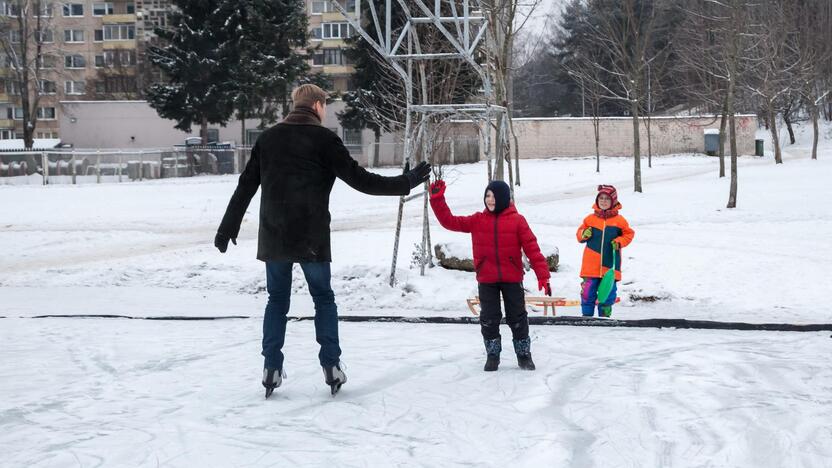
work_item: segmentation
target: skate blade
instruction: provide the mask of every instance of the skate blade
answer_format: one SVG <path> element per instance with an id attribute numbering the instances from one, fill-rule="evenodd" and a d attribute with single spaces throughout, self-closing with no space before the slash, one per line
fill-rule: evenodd
<path id="1" fill-rule="evenodd" d="M 343 384 L 339 382 L 340 383 L 332 384 L 331 387 L 331 396 L 333 396 L 334 397 L 340 390 Z"/>
<path id="2" fill-rule="evenodd" d="M 267 388 L 265 391 L 265 398 L 267 399 L 271 396 L 274 391 L 274 388 Z"/>

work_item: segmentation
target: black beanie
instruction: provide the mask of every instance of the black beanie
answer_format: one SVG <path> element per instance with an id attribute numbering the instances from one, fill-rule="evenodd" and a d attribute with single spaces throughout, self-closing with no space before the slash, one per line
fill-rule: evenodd
<path id="1" fill-rule="evenodd" d="M 489 183 L 484 194 L 484 200 L 489 190 L 494 194 L 495 200 L 495 208 L 494 213 L 498 214 L 504 210 L 509 206 L 511 199 L 510 187 L 503 181 L 495 180 Z"/>

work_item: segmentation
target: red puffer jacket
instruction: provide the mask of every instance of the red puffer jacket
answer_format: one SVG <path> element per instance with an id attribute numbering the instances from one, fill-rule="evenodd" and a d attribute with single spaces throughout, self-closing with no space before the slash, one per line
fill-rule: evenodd
<path id="1" fill-rule="evenodd" d="M 513 204 L 497 215 L 487 210 L 468 216 L 453 216 L 443 196 L 430 199 L 431 206 L 440 224 L 448 230 L 472 233 L 473 257 L 478 282 L 483 283 L 510 282 L 522 282 L 524 274 L 522 265 L 521 246 L 530 262 L 538 280 L 549 279 L 550 275 L 547 263 L 525 218 L 519 214 Z"/>

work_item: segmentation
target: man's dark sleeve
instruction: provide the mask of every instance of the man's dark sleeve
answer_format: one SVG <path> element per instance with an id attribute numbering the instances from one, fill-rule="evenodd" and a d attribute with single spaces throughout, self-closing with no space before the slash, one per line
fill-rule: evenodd
<path id="1" fill-rule="evenodd" d="M 244 170 L 240 176 L 237 187 L 228 205 L 226 212 L 217 231 L 233 239 L 237 237 L 240 229 L 241 222 L 253 196 L 257 191 L 260 184 L 260 162 L 259 147 L 256 143 L 252 150 L 251 156 Z"/>
<path id="2" fill-rule="evenodd" d="M 410 191 L 410 185 L 405 175 L 386 177 L 366 171 L 351 156 L 341 140 L 337 135 L 333 135 L 331 142 L 327 147 L 328 160 L 336 176 L 353 188 L 361 192 L 372 195 L 407 195 Z"/>

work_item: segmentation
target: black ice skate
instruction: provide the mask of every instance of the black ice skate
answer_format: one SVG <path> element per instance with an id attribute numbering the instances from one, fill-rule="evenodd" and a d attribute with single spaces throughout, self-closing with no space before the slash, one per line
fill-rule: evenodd
<path id="1" fill-rule="evenodd" d="M 348 380 L 342 369 L 342 364 L 340 363 L 334 366 L 323 367 L 323 370 L 326 384 L 330 386 L 331 390 L 331 395 L 334 396 L 339 391 L 341 387 Z"/>
<path id="2" fill-rule="evenodd" d="M 281 370 L 277 369 L 264 368 L 263 374 L 263 378 L 262 383 L 265 388 L 265 398 L 269 398 L 275 389 L 281 385 L 284 376 L 285 376 Z"/>

